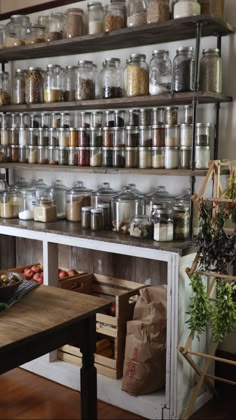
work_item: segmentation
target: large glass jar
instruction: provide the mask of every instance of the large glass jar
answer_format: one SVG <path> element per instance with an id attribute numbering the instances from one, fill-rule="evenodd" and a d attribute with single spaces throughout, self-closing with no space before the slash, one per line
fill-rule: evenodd
<path id="1" fill-rule="evenodd" d="M 143 238 L 152 239 L 153 237 L 153 225 L 149 218 L 144 215 L 140 215 L 133 218 L 130 224 L 129 231 L 130 236 L 138 238 Z"/>
<path id="2" fill-rule="evenodd" d="M 107 203 L 111 204 L 112 197 L 117 194 L 117 191 L 113 190 L 110 186 L 110 183 L 105 182 L 99 187 L 97 191 L 92 194 L 91 199 L 91 204 L 93 207 L 97 207 L 99 205 L 97 204 Z"/>
<path id="3" fill-rule="evenodd" d="M 146 195 L 146 201 L 145 199 L 146 205 L 146 209 L 145 211 L 146 215 L 150 217 L 154 205 L 158 205 L 165 208 L 170 207 L 170 209 L 173 205 L 175 201 L 175 197 L 174 197 L 169 193 L 167 191 L 165 187 L 163 186 L 159 186 L 156 190 Z"/>
<path id="4" fill-rule="evenodd" d="M 52 41 L 62 39 L 64 30 L 65 20 L 65 14 L 63 13 L 58 12 L 50 14 L 47 24 L 46 28 L 47 36 L 47 41 Z"/>
<path id="5" fill-rule="evenodd" d="M 223 19 L 224 19 L 224 0 L 198 0 L 199 4 L 200 2 L 201 10 L 201 15 L 206 15 L 216 17 Z"/>
<path id="6" fill-rule="evenodd" d="M 191 47 L 179 47 L 176 52 L 176 56 L 173 63 L 173 90 L 176 92 L 180 92 L 193 91 L 194 64 L 194 49 Z"/>
<path id="7" fill-rule="evenodd" d="M 128 233 L 130 223 L 135 216 L 144 214 L 144 197 L 137 193 L 129 187 L 124 187 L 122 191 L 117 195 L 112 198 L 112 220 L 113 230 L 117 232 Z"/>
<path id="8" fill-rule="evenodd" d="M 43 101 L 43 72 L 41 68 L 37 67 L 29 67 L 29 68 L 26 74 L 25 81 L 25 102 L 28 104 L 38 103 L 42 103 Z"/>
<path id="9" fill-rule="evenodd" d="M 147 23 L 147 17 L 146 4 L 145 0 L 131 0 L 128 2 L 127 11 L 127 26 L 130 27 L 136 26 L 143 25 Z"/>
<path id="10" fill-rule="evenodd" d="M 220 56 L 220 50 L 211 48 L 209 49 L 204 49 L 202 58 L 200 64 L 200 89 L 204 91 L 222 93 L 222 60 Z"/>
<path id="11" fill-rule="evenodd" d="M 100 81 L 101 97 L 105 99 L 116 98 L 122 97 L 123 93 L 122 84 L 123 74 L 120 65 L 120 59 L 114 58 L 109 59 L 105 59 L 103 63 L 103 68 L 100 74 Z"/>
<path id="12" fill-rule="evenodd" d="M 15 104 L 24 104 L 25 102 L 25 79 L 26 73 L 24 69 L 16 69 L 15 74 L 12 81 L 12 103 Z"/>
<path id="13" fill-rule="evenodd" d="M 49 103 L 55 102 L 59 102 L 63 101 L 64 85 L 64 70 L 58 65 L 48 64 L 44 79 L 44 102 Z"/>
<path id="14" fill-rule="evenodd" d="M 0 71 L 0 105 L 6 105 L 10 104 L 11 100 L 10 91 L 9 77 L 9 73 L 4 71 Z"/>
<path id="15" fill-rule="evenodd" d="M 52 198 L 56 206 L 57 210 L 57 218 L 60 219 L 64 219 L 66 216 L 66 193 L 69 189 L 64 185 L 63 184 L 61 180 L 56 180 L 56 182 L 54 183 L 49 191 Z"/>
<path id="16" fill-rule="evenodd" d="M 149 91 L 149 71 L 148 66 L 146 62 L 146 55 L 142 54 L 131 54 L 129 60 L 127 60 L 127 64 L 125 72 L 126 95 L 129 97 L 137 96 L 148 95 Z"/>
<path id="17" fill-rule="evenodd" d="M 21 190 L 20 189 L 20 193 L 22 198 L 22 210 L 20 211 L 18 215 L 19 219 L 26 220 L 33 220 L 34 216 L 34 211 L 33 211 L 35 203 L 35 198 L 34 200 L 35 194 L 35 190 L 32 188 L 25 188 Z"/>
<path id="18" fill-rule="evenodd" d="M 66 66 L 65 71 L 64 91 L 64 101 L 66 102 L 75 100 L 75 78 L 76 66 L 72 66 L 68 65 L 70 66 Z"/>
<path id="19" fill-rule="evenodd" d="M 81 36 L 85 33 L 84 22 L 84 12 L 82 9 L 78 8 L 71 8 L 67 10 L 65 21 L 65 28 L 64 32 L 65 38 L 72 38 L 76 37 Z"/>
<path id="20" fill-rule="evenodd" d="M 155 23 L 162 22 L 166 21 L 170 19 L 170 11 L 169 7 L 168 0 L 149 0 L 149 2 L 147 8 L 147 23 Z"/>
<path id="21" fill-rule="evenodd" d="M 31 25 L 30 29 L 27 33 L 26 43 L 27 45 L 41 43 L 46 41 L 45 27 L 44 27 L 40 25 Z"/>
<path id="22" fill-rule="evenodd" d="M 123 4 L 116 2 L 118 3 L 112 3 L 108 5 L 105 7 L 104 26 L 104 32 L 108 32 L 123 28 L 125 27 L 125 21 L 124 8 Z"/>
<path id="23" fill-rule="evenodd" d="M 39 179 L 32 183 L 32 188 L 34 188 L 35 192 L 35 197 L 34 206 L 36 203 L 36 201 L 40 199 L 46 193 L 49 188 L 49 187 L 45 182 L 44 184 L 44 180 L 40 178 L 41 179 Z"/>
<path id="24" fill-rule="evenodd" d="M 189 238 L 190 230 L 190 208 L 182 203 L 177 203 L 173 208 L 173 212 L 174 232 L 174 240 L 185 240 Z"/>
<path id="25" fill-rule="evenodd" d="M 172 210 L 167 208 L 157 208 L 153 216 L 154 230 L 154 240 L 157 241 L 162 242 L 173 241 L 173 217 Z"/>
<path id="26" fill-rule="evenodd" d="M 76 81 L 75 96 L 76 100 L 84 100 L 95 99 L 95 74 L 93 64 L 91 61 L 81 60 L 78 62 L 78 66 L 76 74 Z"/>
<path id="27" fill-rule="evenodd" d="M 164 50 L 154 50 L 152 54 L 152 58 L 149 67 L 149 91 L 150 95 L 159 95 L 164 93 L 168 93 L 171 91 L 172 77 L 172 66 L 171 61 L 169 57 L 169 52 Z"/>
<path id="28" fill-rule="evenodd" d="M 104 10 L 102 4 L 99 2 L 91 2 L 87 4 L 88 12 L 88 34 L 90 34 L 90 35 L 103 32 L 103 31 Z"/>
<path id="29" fill-rule="evenodd" d="M 12 190 L 14 191 L 9 191 L 3 192 L 0 196 L 0 217 L 9 219 L 10 218 L 17 218 L 19 212 L 22 208 L 22 199 L 20 193 L 21 192 L 16 191 Z"/>
<path id="30" fill-rule="evenodd" d="M 6 27 L 5 47 L 14 47 L 24 45 L 25 43 L 27 31 L 30 27 L 30 21 L 28 16 L 22 15 L 12 15 Z"/>
<path id="31" fill-rule="evenodd" d="M 83 182 L 77 181 L 71 190 L 67 191 L 66 196 L 66 218 L 68 221 L 79 222 L 81 221 L 81 208 L 86 206 L 90 206 L 91 198 L 92 191 L 86 188 L 83 184 Z"/>
<path id="32" fill-rule="evenodd" d="M 198 1 L 199 0 L 179 0 L 175 3 L 174 8 L 174 14 L 173 18 L 175 19 L 180 18 L 191 16 L 196 16 L 201 14 L 201 7 Z"/>
<path id="33" fill-rule="evenodd" d="M 34 220 L 37 221 L 45 223 L 57 221 L 56 207 L 53 201 L 49 195 L 45 196 L 41 197 L 39 201 L 35 207 L 34 208 Z"/>

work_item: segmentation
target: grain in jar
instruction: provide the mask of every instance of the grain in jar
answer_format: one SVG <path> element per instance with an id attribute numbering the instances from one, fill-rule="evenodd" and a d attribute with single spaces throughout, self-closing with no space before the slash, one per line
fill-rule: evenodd
<path id="1" fill-rule="evenodd" d="M 138 147 L 126 147 L 125 150 L 125 167 L 128 168 L 137 168 L 139 165 L 139 151 Z"/>
<path id="2" fill-rule="evenodd" d="M 175 147 L 179 146 L 180 140 L 179 134 L 180 136 L 180 134 L 178 125 L 165 125 L 165 146 L 168 147 Z"/>
<path id="3" fill-rule="evenodd" d="M 90 147 L 90 158 L 89 165 L 92 167 L 101 167 L 102 165 L 102 148 L 100 147 Z"/>
<path id="4" fill-rule="evenodd" d="M 90 140 L 89 137 L 87 130 L 84 128 L 78 128 L 78 146 L 81 147 L 89 147 Z"/>
<path id="5" fill-rule="evenodd" d="M 38 103 L 42 103 L 43 101 L 43 82 L 44 84 L 43 76 L 43 72 L 41 68 L 37 67 L 29 67 L 26 74 L 25 81 L 25 102 L 28 104 Z"/>
<path id="6" fill-rule="evenodd" d="M 129 27 L 133 27 L 137 26 L 144 25 L 147 23 L 147 17 L 146 4 L 144 0 L 131 0 L 128 2 L 127 11 L 127 26 Z"/>
<path id="7" fill-rule="evenodd" d="M 211 131 L 212 127 L 211 123 L 197 123 L 196 128 L 196 140 L 195 142 L 196 146 L 208 146 L 210 145 L 211 135 Z"/>
<path id="8" fill-rule="evenodd" d="M 163 147 L 152 147 L 152 168 L 156 169 L 160 169 L 165 168 L 165 148 Z"/>
<path id="9" fill-rule="evenodd" d="M 58 136 L 58 130 L 54 128 L 49 128 L 49 146 L 57 147 L 59 145 Z"/>
<path id="10" fill-rule="evenodd" d="M 195 165 L 196 169 L 208 169 L 209 165 L 210 157 L 210 146 L 195 146 Z"/>
<path id="11" fill-rule="evenodd" d="M 191 147 L 181 147 L 180 150 L 180 169 L 190 169 L 191 165 L 192 149 Z"/>
<path id="12" fill-rule="evenodd" d="M 101 147 L 102 145 L 102 128 L 97 128 L 93 127 L 91 128 L 90 129 L 89 137 L 90 139 L 90 147 Z"/>
<path id="13" fill-rule="evenodd" d="M 114 130 L 113 135 L 113 146 L 116 147 L 124 147 L 125 137 L 125 132 L 124 128 L 120 127 L 114 127 L 113 130 Z"/>
<path id="14" fill-rule="evenodd" d="M 200 88 L 202 91 L 211 92 L 222 93 L 222 60 L 220 56 L 220 52 L 219 49 L 210 48 L 208 49 L 204 49 L 200 64 Z"/>
<path id="15" fill-rule="evenodd" d="M 71 8 L 67 10 L 65 20 L 64 37 L 67 38 L 72 38 L 76 37 L 81 36 L 85 33 L 84 14 L 83 10 L 79 8 Z"/>
<path id="16" fill-rule="evenodd" d="M 177 147 L 165 147 L 165 169 L 177 169 L 179 165 L 179 148 Z"/>
<path id="17" fill-rule="evenodd" d="M 48 164 L 48 148 L 44 146 L 38 146 L 37 149 L 37 163 L 40 164 Z"/>
<path id="18" fill-rule="evenodd" d="M 18 155 L 19 146 L 17 145 L 12 145 L 10 149 L 10 161 L 16 163 L 19 161 L 19 153 Z"/>
<path id="19" fill-rule="evenodd" d="M 78 166 L 83 167 L 85 166 L 89 166 L 90 160 L 90 151 L 88 147 L 79 147 L 77 148 L 78 154 Z"/>
<path id="20" fill-rule="evenodd" d="M 68 145 L 70 147 L 77 147 L 79 145 L 78 140 L 78 130 L 75 128 L 69 128 Z"/>
<path id="21" fill-rule="evenodd" d="M 155 147 L 164 147 L 165 145 L 165 126 L 161 124 L 157 125 L 153 125 L 152 128 L 152 146 Z"/>
<path id="22" fill-rule="evenodd" d="M 58 139 L 59 143 L 59 147 L 68 147 L 69 145 L 69 133 L 68 129 L 63 128 L 59 128 L 58 130 L 58 134 L 59 138 Z"/>
<path id="23" fill-rule="evenodd" d="M 106 32 L 110 32 L 115 30 L 124 28 L 125 26 L 125 22 L 124 9 L 122 4 L 116 3 L 111 3 L 105 7 L 104 24 L 104 31 Z"/>
<path id="24" fill-rule="evenodd" d="M 84 100 L 95 99 L 95 74 L 93 64 L 91 61 L 84 60 L 80 60 L 78 63 L 78 67 L 76 73 L 76 79 L 75 96 L 76 100 Z"/>
<path id="25" fill-rule="evenodd" d="M 58 164 L 61 165 L 68 165 L 68 148 L 66 147 L 60 147 L 59 145 L 58 152 Z"/>
<path id="26" fill-rule="evenodd" d="M 126 94 L 129 97 L 147 95 L 149 94 L 149 71 L 148 66 L 146 62 L 146 55 L 142 54 L 131 54 L 130 58 L 127 60 L 127 64 L 125 72 Z"/>
<path id="27" fill-rule="evenodd" d="M 224 0 L 198 0 L 199 4 L 200 2 L 201 10 L 201 15 L 206 15 L 216 17 L 223 19 L 224 19 Z"/>
<path id="28" fill-rule="evenodd" d="M 77 166 L 78 164 L 78 152 L 77 148 L 73 147 L 69 147 L 68 150 L 68 165 L 71 166 Z"/>
<path id="29" fill-rule="evenodd" d="M 64 89 L 64 71 L 61 66 L 57 65 L 49 64 L 48 63 L 44 79 L 44 102 L 46 103 L 50 103 L 59 102 L 63 101 Z"/>
<path id="30" fill-rule="evenodd" d="M 173 208 L 173 220 L 174 236 L 174 240 L 185 240 L 189 239 L 190 231 L 190 207 L 183 204 L 176 204 Z"/>
<path id="31" fill-rule="evenodd" d="M 57 40 L 62 39 L 64 30 L 65 20 L 65 13 L 55 12 L 50 14 L 47 23 L 46 27 L 47 39 L 48 42 Z"/>
<path id="32" fill-rule="evenodd" d="M 8 144 L 11 145 L 18 145 L 19 143 L 19 132 L 17 128 L 10 128 L 8 131 Z M 4 130 L 0 131 L 2 132 Z M 1 135 L 1 132 L 0 134 Z"/>
<path id="33" fill-rule="evenodd" d="M 151 128 L 149 125 L 148 127 L 144 126 L 140 126 L 139 129 L 139 146 L 144 147 L 151 147 L 152 145 L 152 133 Z"/>
<path id="34" fill-rule="evenodd" d="M 74 185 L 72 189 L 66 193 L 66 219 L 69 221 L 76 222 L 80 222 L 81 220 L 81 208 L 84 207 L 90 206 L 91 200 L 91 195 L 92 191 L 86 188 L 83 184 L 84 183 L 79 181 L 74 184 Z"/>
<path id="35" fill-rule="evenodd" d="M 15 104 L 24 104 L 25 102 L 25 79 L 26 71 L 23 69 L 16 69 L 15 74 L 12 81 L 12 103 Z"/>
<path id="36" fill-rule="evenodd" d="M 165 121 L 167 125 L 177 125 L 178 123 L 178 107 L 169 106 L 171 107 L 165 107 Z"/>
<path id="37" fill-rule="evenodd" d="M 114 128 L 107 127 L 103 127 L 103 133 L 102 146 L 105 147 L 113 147 L 114 135 Z"/>
<path id="38" fill-rule="evenodd" d="M 152 168 L 152 147 L 139 147 L 139 168 L 142 169 L 147 169 Z"/>
<path id="39" fill-rule="evenodd" d="M 18 218 L 18 214 L 21 209 L 22 205 L 22 201 L 21 197 L 19 193 L 15 191 L 6 191 L 1 194 L 0 201 L 0 216 L 3 218 Z"/>
<path id="40" fill-rule="evenodd" d="M 28 163 L 31 164 L 36 164 L 37 162 L 37 147 L 32 145 L 28 147 Z"/>
<path id="41" fill-rule="evenodd" d="M 113 148 L 111 147 L 102 147 L 102 166 L 105 167 L 112 167 L 113 165 Z"/>
<path id="42" fill-rule="evenodd" d="M 195 16 L 200 15 L 201 11 L 201 8 L 199 3 L 198 0 L 177 0 L 177 1 L 174 6 L 174 14 L 173 18 L 176 19 L 191 16 Z"/>
<path id="43" fill-rule="evenodd" d="M 125 143 L 126 147 L 138 147 L 139 143 L 139 128 L 137 127 L 130 126 L 126 126 L 125 131 Z"/>
<path id="44" fill-rule="evenodd" d="M 113 147 L 113 167 L 120 168 L 126 167 L 125 166 L 125 151 L 124 147 Z"/>
<path id="45" fill-rule="evenodd" d="M 149 0 L 147 8 L 147 23 L 155 23 L 162 22 L 166 21 L 170 19 L 170 12 L 169 5 L 167 0 Z"/>
<path id="46" fill-rule="evenodd" d="M 89 2 L 87 6 L 88 10 L 88 34 L 92 35 L 95 34 L 103 32 L 103 31 L 104 10 L 102 4 L 99 2 Z"/>
<path id="47" fill-rule="evenodd" d="M 191 147 L 192 145 L 192 141 L 193 129 L 192 124 L 181 124 L 180 127 L 180 143 L 181 147 Z"/>

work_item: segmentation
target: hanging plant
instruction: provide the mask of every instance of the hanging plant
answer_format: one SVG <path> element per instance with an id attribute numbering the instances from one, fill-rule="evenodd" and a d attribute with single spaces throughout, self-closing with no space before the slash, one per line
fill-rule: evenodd
<path id="1" fill-rule="evenodd" d="M 232 332 L 236 332 L 236 306 L 234 300 L 234 294 L 236 290 L 236 286 L 234 282 L 229 283 L 225 283 L 219 280 L 218 279 L 216 287 L 216 305 L 212 308 L 211 315 L 211 322 L 212 338 L 214 342 L 222 342 L 226 335 Z"/>

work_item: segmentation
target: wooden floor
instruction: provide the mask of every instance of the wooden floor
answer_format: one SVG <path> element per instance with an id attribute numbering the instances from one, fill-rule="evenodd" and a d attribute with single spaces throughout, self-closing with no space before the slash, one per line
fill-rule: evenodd
<path id="1" fill-rule="evenodd" d="M 16 419 L 29 420 L 57 420 L 68 419 L 66 420 L 80 419 L 80 404 L 79 393 L 56 383 L 50 381 L 21 369 L 17 369 L 1 376 L 0 387 L 0 419 L 4 420 L 7 419 L 12 420 Z M 221 420 L 235 419 L 235 398 L 236 394 L 235 387 L 233 389 L 211 401 L 191 418 L 195 420 Z M 106 420 L 137 420 L 142 418 L 102 402 L 99 402 L 99 419 Z"/>

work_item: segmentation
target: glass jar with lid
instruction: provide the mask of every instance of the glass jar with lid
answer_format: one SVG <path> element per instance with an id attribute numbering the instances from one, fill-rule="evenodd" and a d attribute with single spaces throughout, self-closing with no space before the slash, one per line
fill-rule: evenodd
<path id="1" fill-rule="evenodd" d="M 29 68 L 26 74 L 25 81 L 25 102 L 28 104 L 38 103 L 42 103 L 43 101 L 43 82 L 44 84 L 43 76 L 43 72 L 41 68 L 37 67 L 29 67 Z"/>
<path id="2" fill-rule="evenodd" d="M 185 240 L 189 238 L 190 232 L 190 210 L 189 206 L 184 205 L 184 203 L 177 203 L 173 208 L 173 213 L 174 233 L 174 240 Z"/>
<path id="3" fill-rule="evenodd" d="M 44 26 L 33 24 L 35 25 L 31 25 L 29 31 L 27 31 L 27 35 L 26 42 L 25 42 L 27 45 L 40 43 L 45 42 L 46 42 L 46 38 L 45 27 L 42 27 Z"/>
<path id="4" fill-rule="evenodd" d="M 48 103 L 55 102 L 59 102 L 63 101 L 64 85 L 64 71 L 61 66 L 58 65 L 48 64 L 44 79 L 44 102 Z"/>
<path id="5" fill-rule="evenodd" d="M 122 82 L 123 78 L 122 70 L 120 66 L 120 59 L 116 58 L 112 58 L 110 59 L 106 59 L 103 63 L 103 67 L 100 73 L 100 82 L 101 98 L 107 99 L 114 98 L 118 98 L 123 96 Z"/>
<path id="6" fill-rule="evenodd" d="M 90 61 L 84 60 L 80 60 L 78 63 L 78 67 L 76 73 L 76 79 L 75 96 L 76 100 L 82 100 L 95 99 L 95 73 L 93 65 L 94 64 Z"/>
<path id="7" fill-rule="evenodd" d="M 204 49 L 200 64 L 200 88 L 202 91 L 211 92 L 222 93 L 222 60 L 220 56 L 220 52 L 219 49 L 210 48 L 208 49 Z"/>
<path id="8" fill-rule="evenodd" d="M 4 48 L 5 44 L 6 30 L 6 29 L 5 25 L 0 25 L 0 48 Z"/>
<path id="9" fill-rule="evenodd" d="M 38 25 L 43 26 L 45 29 L 46 27 L 49 19 L 49 15 L 39 15 L 37 21 Z"/>
<path id="10" fill-rule="evenodd" d="M 65 14 L 60 12 L 54 12 L 49 15 L 49 17 L 46 28 L 47 37 L 47 41 L 52 41 L 62 39 L 64 30 L 65 22 Z"/>
<path id="11" fill-rule="evenodd" d="M 52 198 L 56 206 L 57 212 L 57 218 L 60 219 L 64 219 L 66 216 L 66 193 L 69 189 L 64 185 L 63 184 L 61 180 L 56 180 L 56 181 L 52 186 L 49 191 L 50 195 Z"/>
<path id="12" fill-rule="evenodd" d="M 78 8 L 71 8 L 67 10 L 65 20 L 65 25 L 64 34 L 65 38 L 72 38 L 76 37 L 81 36 L 85 33 L 84 12 L 82 9 Z"/>
<path id="13" fill-rule="evenodd" d="M 75 99 L 75 76 L 77 67 L 69 65 L 70 66 L 66 66 L 65 71 L 64 91 L 64 101 L 67 102 L 74 101 Z"/>
<path id="14" fill-rule="evenodd" d="M 49 195 L 46 195 L 41 197 L 39 201 L 34 208 L 34 220 L 37 221 L 45 223 L 57 221 L 57 217 L 56 206 L 53 201 Z"/>
<path id="15" fill-rule="evenodd" d="M 122 191 L 117 195 L 112 198 L 112 220 L 113 230 L 117 232 L 128 233 L 130 223 L 135 216 L 144 214 L 144 197 L 137 193 L 129 187 L 124 187 Z"/>
<path id="16" fill-rule="evenodd" d="M 20 191 L 20 192 L 22 199 L 22 208 L 18 215 L 19 219 L 26 220 L 33 220 L 34 216 L 34 199 L 35 193 L 34 189 L 29 187 L 30 188 L 25 188 Z"/>
<path id="17" fill-rule="evenodd" d="M 171 92 L 172 78 L 172 65 L 169 56 L 169 52 L 165 50 L 154 50 L 152 53 L 152 59 L 149 66 L 149 91 L 150 95 L 158 95 Z"/>
<path id="18" fill-rule="evenodd" d="M 106 32 L 110 32 L 115 30 L 124 28 L 125 26 L 125 22 L 124 7 L 122 3 L 117 2 L 115 3 L 108 4 L 105 8 L 104 23 L 104 31 Z"/>
<path id="19" fill-rule="evenodd" d="M 150 193 L 146 194 L 145 199 L 145 200 L 146 205 L 145 214 L 150 217 L 154 205 L 158 205 L 162 207 L 167 208 L 167 207 L 172 208 L 175 202 L 175 197 L 169 193 L 168 192 L 165 187 L 166 186 L 159 186 L 158 188 Z"/>
<path id="20" fill-rule="evenodd" d="M 173 214 L 172 209 L 164 208 L 157 208 L 153 216 L 154 230 L 154 240 L 157 241 L 162 242 L 173 241 Z"/>
<path id="21" fill-rule="evenodd" d="M 181 47 L 177 49 L 173 64 L 173 90 L 176 92 L 184 92 L 191 91 L 195 88 L 193 87 L 194 67 L 194 51 L 193 47 Z"/>
<path id="22" fill-rule="evenodd" d="M 87 6 L 88 10 L 88 34 L 92 35 L 95 34 L 103 32 L 103 31 L 104 10 L 101 2 L 89 2 Z"/>
<path id="23" fill-rule="evenodd" d="M 198 0 L 199 4 L 200 2 L 201 10 L 201 15 L 206 15 L 219 18 L 224 19 L 224 0 Z"/>
<path id="24" fill-rule="evenodd" d="M 155 23 L 162 22 L 166 21 L 170 19 L 170 11 L 169 4 L 168 0 L 149 0 L 147 8 L 147 23 Z"/>
<path id="25" fill-rule="evenodd" d="M 199 0 L 179 0 L 175 3 L 174 8 L 174 13 L 173 18 L 176 19 L 191 16 L 196 16 L 201 14 L 201 7 L 198 1 Z"/>
<path id="26" fill-rule="evenodd" d="M 6 27 L 5 46 L 6 48 L 11 47 L 13 47 L 25 45 L 25 43 L 27 31 L 30 27 L 30 20 L 28 16 L 24 15 L 12 15 L 9 22 L 7 23 Z"/>
<path id="27" fill-rule="evenodd" d="M 212 126 L 211 123 L 197 123 L 196 128 L 196 142 L 195 140 L 196 146 L 208 146 L 210 145 L 211 135 Z"/>
<path id="28" fill-rule="evenodd" d="M 153 225 L 149 218 L 144 215 L 140 215 L 133 218 L 130 224 L 129 231 L 130 236 L 138 238 L 142 238 L 151 239 L 153 238 Z"/>
<path id="29" fill-rule="evenodd" d="M 98 189 L 97 191 L 92 194 L 91 199 L 91 204 L 93 207 L 97 207 L 99 203 L 100 204 L 105 203 L 109 203 L 110 205 L 113 196 L 117 194 L 117 191 L 116 191 L 110 187 L 110 183 L 106 182 L 104 182 Z"/>
<path id="30" fill-rule="evenodd" d="M 130 27 L 145 25 L 147 22 L 147 17 L 146 4 L 145 0 L 131 0 L 128 2 L 127 11 L 127 26 Z"/>
<path id="31" fill-rule="evenodd" d="M 11 101 L 10 90 L 9 77 L 9 73 L 4 71 L 0 71 L 0 105 L 9 105 Z"/>
<path id="32" fill-rule="evenodd" d="M 146 55 L 142 54 L 131 54 L 130 58 L 127 60 L 127 64 L 125 72 L 125 83 L 126 95 L 129 97 L 137 96 L 148 95 L 149 91 L 149 70 L 148 66 L 146 62 Z"/>
<path id="33" fill-rule="evenodd" d="M 0 194 L 0 217 L 8 219 L 12 218 L 16 218 L 18 217 L 18 213 L 21 211 L 22 207 L 22 200 L 20 192 L 15 190 L 9 190 L 11 191 L 6 191 Z"/>
<path id="34" fill-rule="evenodd" d="M 25 102 L 25 81 L 26 71 L 23 69 L 16 69 L 15 74 L 12 81 L 12 103 L 15 104 L 24 104 Z"/>
<path id="35" fill-rule="evenodd" d="M 90 206 L 91 198 L 92 191 L 86 188 L 83 184 L 83 182 L 77 181 L 76 183 L 75 181 L 73 188 L 66 193 L 66 218 L 68 221 L 79 222 L 81 221 L 81 208 L 86 206 Z"/>

